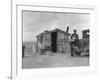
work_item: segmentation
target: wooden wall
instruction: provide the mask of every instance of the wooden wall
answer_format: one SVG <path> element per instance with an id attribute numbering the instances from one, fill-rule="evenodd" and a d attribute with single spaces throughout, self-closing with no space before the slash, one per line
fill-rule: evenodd
<path id="1" fill-rule="evenodd" d="M 58 31 L 57 34 L 57 52 L 59 53 L 63 53 L 70 54 L 70 46 L 69 39 L 69 35 L 66 35 L 65 33 Z M 37 42 L 38 44 L 38 52 L 40 52 L 40 49 L 44 49 L 46 46 L 50 46 L 51 48 L 51 33 L 48 33 L 44 32 L 43 35 L 43 42 L 42 43 L 38 41 L 41 41 L 39 37 L 38 40 Z"/>
<path id="2" fill-rule="evenodd" d="M 61 32 L 56 33 L 58 34 L 57 43 L 57 45 L 58 49 L 57 49 L 59 53 L 65 53 L 68 54 L 66 53 L 70 54 L 70 46 L 69 39 L 69 35 L 67 35 Z"/>

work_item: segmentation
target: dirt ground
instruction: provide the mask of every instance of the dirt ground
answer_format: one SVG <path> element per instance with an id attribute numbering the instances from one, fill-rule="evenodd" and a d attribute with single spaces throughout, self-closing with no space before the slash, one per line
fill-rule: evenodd
<path id="1" fill-rule="evenodd" d="M 32 56 L 28 56 L 24 58 L 23 59 L 23 69 L 27 69 L 31 68 L 35 69 L 33 68 L 50 68 L 54 67 L 52 68 L 57 67 L 73 67 L 78 66 L 76 67 L 81 66 L 89 66 L 89 57 L 83 56 L 75 57 L 77 56 L 73 57 L 69 56 L 65 54 L 59 54 L 55 53 L 52 55 L 47 54 L 45 55 L 39 55 L 38 53 L 34 53 L 36 54 Z"/>

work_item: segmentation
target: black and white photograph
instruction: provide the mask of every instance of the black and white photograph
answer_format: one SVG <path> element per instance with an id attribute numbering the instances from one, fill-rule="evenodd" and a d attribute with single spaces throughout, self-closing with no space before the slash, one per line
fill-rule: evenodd
<path id="1" fill-rule="evenodd" d="M 84 13 L 66 12 L 55 12 L 43 11 L 39 11 L 23 10 L 22 13 L 22 69 L 31 69 L 46 68 L 69 67 L 76 67 L 89 66 L 90 64 L 90 33 L 90 14 L 88 13 Z"/>

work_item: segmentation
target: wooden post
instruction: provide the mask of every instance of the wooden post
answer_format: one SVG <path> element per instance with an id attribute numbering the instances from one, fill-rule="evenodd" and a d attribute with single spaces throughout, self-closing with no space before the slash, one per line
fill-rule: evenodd
<path id="1" fill-rule="evenodd" d="M 25 55 L 25 46 L 23 44 L 22 49 L 22 58 L 26 57 L 25 56 L 24 53 Z"/>
<path id="2" fill-rule="evenodd" d="M 38 52 L 38 37 L 37 40 L 37 48 L 36 52 Z"/>

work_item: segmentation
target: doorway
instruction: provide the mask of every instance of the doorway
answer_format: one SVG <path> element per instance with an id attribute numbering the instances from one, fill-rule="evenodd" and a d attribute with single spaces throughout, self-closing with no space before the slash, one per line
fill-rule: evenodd
<path id="1" fill-rule="evenodd" d="M 57 32 L 52 32 L 51 35 L 51 51 L 53 52 L 57 52 Z"/>

